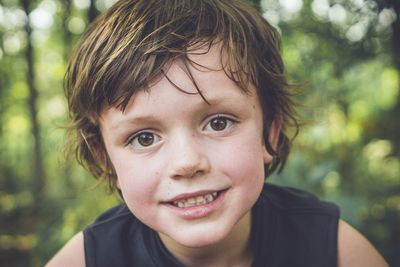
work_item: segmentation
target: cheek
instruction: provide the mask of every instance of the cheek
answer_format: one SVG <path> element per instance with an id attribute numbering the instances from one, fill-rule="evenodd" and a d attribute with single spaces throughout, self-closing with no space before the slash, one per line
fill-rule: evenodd
<path id="1" fill-rule="evenodd" d="M 143 167 L 144 166 L 143 162 L 137 159 L 133 159 L 132 156 L 127 153 L 119 152 L 121 153 L 110 153 L 110 157 L 115 169 L 119 186 L 125 201 L 129 206 L 136 207 L 141 207 L 150 203 L 154 200 L 152 198 L 157 187 L 157 172 L 152 170 L 151 166 Z"/>
<path id="2" fill-rule="evenodd" d="M 231 184 L 237 198 L 234 199 L 237 210 L 240 216 L 243 215 L 240 211 L 248 211 L 254 204 L 261 192 L 265 181 L 264 172 L 264 167 L 263 148 L 261 138 L 257 138 L 257 136 L 252 136 L 255 138 L 241 139 L 242 142 L 238 142 L 229 149 L 227 147 L 225 155 L 217 160 L 221 162 L 220 167 L 221 167 L 220 171 L 224 176 L 229 177 Z"/>
<path id="3" fill-rule="evenodd" d="M 124 164 L 124 166 L 120 168 L 120 172 L 117 171 L 118 180 L 120 184 L 120 188 L 124 201 L 132 213 L 139 219 L 147 224 L 153 221 L 157 221 L 157 214 L 154 209 L 156 207 L 157 199 L 156 199 L 158 184 L 156 174 L 151 172 L 148 168 L 139 168 L 140 165 L 131 163 L 133 164 Z"/>
<path id="4" fill-rule="evenodd" d="M 233 140 L 232 144 L 228 144 L 223 150 L 225 152 L 219 153 L 217 161 L 222 163 L 218 165 L 221 166 L 223 172 L 227 174 L 232 179 L 234 183 L 241 183 L 243 182 L 250 187 L 260 183 L 260 181 L 264 182 L 264 162 L 263 149 L 260 137 L 254 134 L 248 136 L 248 138 L 238 137 L 237 140 Z"/>

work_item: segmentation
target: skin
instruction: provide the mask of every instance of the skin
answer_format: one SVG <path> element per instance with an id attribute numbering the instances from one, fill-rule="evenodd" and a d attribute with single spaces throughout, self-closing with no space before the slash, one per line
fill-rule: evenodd
<path id="1" fill-rule="evenodd" d="M 344 221 L 340 220 L 339 222 L 338 241 L 338 267 L 389 267 L 389 266 L 368 240 L 357 231 Z M 84 251 L 83 244 L 83 236 L 82 232 L 79 232 L 62 248 L 46 266 L 49 267 L 59 267 L 68 266 L 85 267 Z"/>
<path id="2" fill-rule="evenodd" d="M 172 63 L 167 73 L 168 78 L 186 92 L 178 91 L 165 77 L 150 86 L 149 91 L 140 91 L 133 96 L 124 113 L 112 107 L 104 111 L 101 116 L 100 128 L 107 151 L 118 177 L 118 186 L 128 207 L 136 217 L 159 233 L 161 239 L 170 252 L 186 266 L 250 266 L 253 258 L 249 245 L 251 208 L 261 192 L 264 182 L 264 164 L 272 160 L 265 148 L 262 135 L 262 111 L 254 87 L 250 87 L 250 94 L 245 93 L 232 81 L 227 77 L 221 67 L 218 47 L 213 47 L 207 54 L 199 53 L 190 57 L 195 62 L 213 69 L 212 71 L 196 67 L 190 69 L 197 84 L 210 105 L 199 96 L 192 82 L 182 68 L 182 63 L 178 61 Z M 340 220 L 338 236 L 338 266 L 387 266 L 373 247 L 356 231 Z M 181 194 L 203 191 L 223 191 L 218 205 L 205 214 L 189 218 L 167 204 Z M 84 266 L 83 233 L 78 233 L 46 266 Z M 272 144 L 276 144 L 280 129 L 280 122 L 275 120 L 269 137 Z"/>
<path id="3" fill-rule="evenodd" d="M 126 204 L 139 220 L 158 232 L 166 247 L 180 260 L 190 267 L 194 258 L 202 262 L 206 259 L 220 266 L 229 265 L 245 262 L 251 257 L 248 247 L 248 241 L 250 233 L 250 210 L 261 192 L 264 182 L 264 164 L 271 160 L 263 144 L 261 107 L 255 92 L 255 88 L 251 88 L 251 94 L 246 94 L 231 80 L 227 77 L 220 64 L 219 51 L 216 47 L 206 55 L 192 56 L 192 60 L 215 71 L 190 67 L 191 72 L 209 105 L 199 95 L 191 80 L 182 68 L 182 63 L 177 61 L 172 64 L 167 73 L 168 78 L 185 92 L 176 89 L 167 78 L 163 78 L 151 87 L 149 91 L 142 91 L 135 95 L 123 114 L 115 109 L 109 109 L 102 114 L 100 126 L 103 138 L 108 154 L 116 171 L 119 186 Z M 168 203 L 183 194 L 205 191 L 210 192 L 223 192 L 224 197 L 222 203 L 208 214 L 194 219 L 176 214 Z M 150 135 L 154 140 L 151 145 L 145 146 L 140 143 L 140 134 Z M 217 122 L 224 124 L 220 129 L 214 129 Z"/>

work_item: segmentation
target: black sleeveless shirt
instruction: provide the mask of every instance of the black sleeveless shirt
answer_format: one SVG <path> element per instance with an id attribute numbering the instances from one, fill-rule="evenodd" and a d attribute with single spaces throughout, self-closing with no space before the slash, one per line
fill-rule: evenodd
<path id="1" fill-rule="evenodd" d="M 337 234 L 339 215 L 339 209 L 333 204 L 321 201 L 312 195 L 303 191 L 292 188 L 266 184 L 260 196 L 252 209 L 252 219 L 251 242 L 255 256 L 251 267 L 337 267 Z M 174 267 L 182 266 L 163 245 L 157 233 L 139 221 L 129 210 L 126 206 L 122 204 L 111 209 L 99 216 L 95 222 L 84 229 L 84 237 L 85 259 L 87 267 L 130 267 L 134 266 L 153 267 L 163 266 Z"/>

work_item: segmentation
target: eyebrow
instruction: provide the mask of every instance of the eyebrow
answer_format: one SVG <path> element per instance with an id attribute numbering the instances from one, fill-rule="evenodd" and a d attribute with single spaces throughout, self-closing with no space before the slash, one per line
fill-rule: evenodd
<path id="1" fill-rule="evenodd" d="M 130 125 L 137 124 L 151 124 L 160 121 L 159 117 L 154 114 L 145 114 L 141 115 L 124 118 L 113 123 L 109 129 L 113 131 L 117 131 L 124 126 L 128 124 Z M 206 97 L 207 101 L 206 103 L 200 96 L 198 97 L 202 100 L 193 106 L 197 111 L 210 107 L 215 107 L 219 105 L 231 106 L 238 103 L 237 99 L 235 98 L 224 96 L 218 96 L 214 96 Z"/>
<path id="2" fill-rule="evenodd" d="M 154 122 L 159 121 L 156 116 L 152 115 L 143 115 L 145 116 L 130 117 L 119 120 L 111 124 L 111 126 L 109 129 L 113 131 L 117 131 L 124 126 L 128 124 L 130 125 L 137 124 L 150 123 Z"/>

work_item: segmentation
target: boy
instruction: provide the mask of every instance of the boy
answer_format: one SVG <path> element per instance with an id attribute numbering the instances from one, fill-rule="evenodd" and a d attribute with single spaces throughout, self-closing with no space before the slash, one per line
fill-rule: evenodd
<path id="1" fill-rule="evenodd" d="M 94 223 L 78 234 L 49 262 L 48 266 L 316 266 L 387 266 L 383 259 L 363 237 L 347 224 L 339 220 L 339 210 L 332 204 L 322 202 L 306 193 L 293 189 L 263 184 L 267 175 L 283 166 L 288 154 L 290 142 L 284 130 L 290 124 L 297 127 L 283 65 L 279 52 L 277 32 L 245 1 L 217 0 L 121 0 L 95 20 L 81 39 L 70 62 L 66 78 L 66 92 L 74 128 L 78 134 L 76 150 L 79 159 L 95 176 L 107 180 L 122 196 L 124 204 L 114 208 L 101 215 Z"/>

